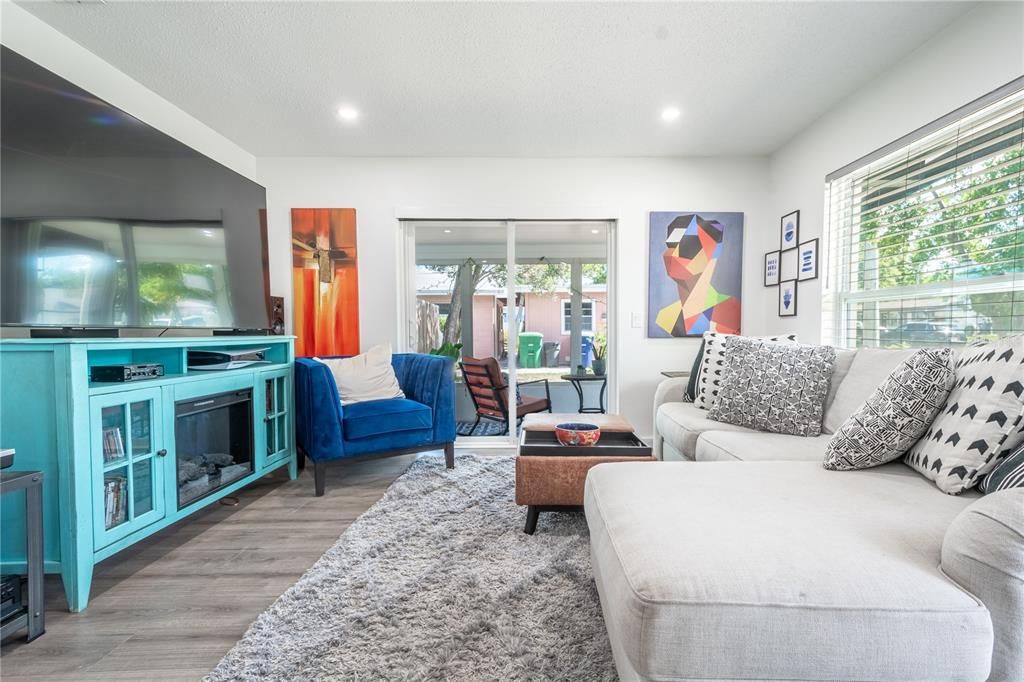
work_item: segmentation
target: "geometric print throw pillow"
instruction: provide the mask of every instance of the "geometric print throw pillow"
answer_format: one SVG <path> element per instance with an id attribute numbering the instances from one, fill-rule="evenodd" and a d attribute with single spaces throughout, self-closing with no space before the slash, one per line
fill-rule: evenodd
<path id="1" fill-rule="evenodd" d="M 860 408 L 847 419 L 828 442 L 825 449 L 824 468 L 831 470 L 846 470 L 865 469 L 893 461 L 904 455 L 929 427 L 937 414 L 944 406 L 955 378 L 952 362 L 952 352 L 949 348 L 920 350 L 891 372 Z"/>
<path id="2" fill-rule="evenodd" d="M 975 342 L 965 347 L 955 366 L 955 381 L 943 409 L 929 428 L 903 459 L 905 463 L 936 484 L 939 489 L 949 494 L 958 494 L 974 486 L 995 467 L 999 460 L 1024 439 L 1024 336 L 1020 334 L 991 342 Z"/>
<path id="3" fill-rule="evenodd" d="M 821 431 L 823 411 L 837 351 L 833 347 L 778 343 L 730 335 L 725 343 L 728 360 L 720 385 L 718 397 L 708 410 L 708 418 L 764 431 L 805 436 L 818 436 Z"/>
<path id="4" fill-rule="evenodd" d="M 985 494 L 1011 488 L 1024 487 L 1024 443 L 1013 452 L 1001 460 L 997 465 L 981 482 L 978 487 L 981 492 Z"/>
<path id="5" fill-rule="evenodd" d="M 697 378 L 695 395 L 693 401 L 695 406 L 704 409 L 709 409 L 717 398 L 723 373 L 727 362 L 725 343 L 727 339 L 735 335 L 713 332 L 704 332 L 703 337 L 702 352 L 699 356 L 700 360 L 700 366 Z M 774 342 L 784 342 L 797 343 L 797 334 L 787 334 L 762 337 L 741 337 Z"/>

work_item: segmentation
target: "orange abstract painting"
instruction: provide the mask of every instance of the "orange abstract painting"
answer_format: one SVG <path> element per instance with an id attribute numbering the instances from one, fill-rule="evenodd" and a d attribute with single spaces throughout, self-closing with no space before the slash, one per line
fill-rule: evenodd
<path id="1" fill-rule="evenodd" d="M 326 356 L 359 354 L 359 337 L 358 276 L 355 209 L 322 209 L 292 208 L 292 231 L 293 265 L 295 350 L 296 356 Z"/>

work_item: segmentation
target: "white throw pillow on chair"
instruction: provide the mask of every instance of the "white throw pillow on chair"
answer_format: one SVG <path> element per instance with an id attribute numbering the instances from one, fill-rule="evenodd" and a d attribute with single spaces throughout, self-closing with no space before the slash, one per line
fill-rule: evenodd
<path id="1" fill-rule="evenodd" d="M 312 358 L 328 366 L 333 375 L 342 404 L 346 405 L 373 400 L 400 398 L 405 397 L 391 363 L 392 352 L 390 346 L 379 345 L 371 348 L 365 353 L 346 358 Z"/>

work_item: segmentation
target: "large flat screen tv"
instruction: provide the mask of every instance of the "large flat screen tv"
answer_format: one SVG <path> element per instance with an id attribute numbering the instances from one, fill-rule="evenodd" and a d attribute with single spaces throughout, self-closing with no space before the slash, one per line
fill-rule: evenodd
<path id="1" fill-rule="evenodd" d="M 264 188 L 3 46 L 0 58 L 2 85 L 0 99 L 0 321 L 5 325 L 76 327 L 115 327 L 266 328 L 268 324 Z"/>

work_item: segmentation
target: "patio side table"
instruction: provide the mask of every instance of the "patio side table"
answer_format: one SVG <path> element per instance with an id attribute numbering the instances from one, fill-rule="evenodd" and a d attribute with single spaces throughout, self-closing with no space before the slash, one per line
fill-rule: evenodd
<path id="1" fill-rule="evenodd" d="M 607 386 L 607 375 L 581 374 L 574 374 L 572 373 L 560 376 L 562 380 L 570 382 L 577 393 L 579 405 L 578 412 L 582 414 L 590 413 L 599 414 L 603 414 L 606 412 L 605 405 L 605 394 Z M 585 407 L 582 384 L 588 382 L 594 382 L 597 381 L 601 382 L 598 407 Z"/>

